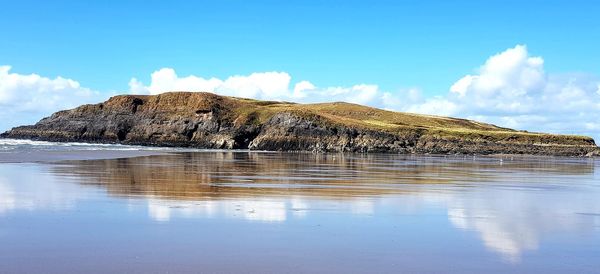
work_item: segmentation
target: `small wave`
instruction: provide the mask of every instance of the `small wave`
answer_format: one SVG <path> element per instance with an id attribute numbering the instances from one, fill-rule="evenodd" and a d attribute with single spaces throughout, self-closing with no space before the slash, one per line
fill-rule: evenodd
<path id="1" fill-rule="evenodd" d="M 50 142 L 42 141 L 37 141 L 21 139 L 0 139 L 0 143 L 3 147 L 4 148 L 8 146 L 25 145 L 51 145 L 54 143 Z"/>
<path id="2" fill-rule="evenodd" d="M 54 149 L 75 150 L 153 150 L 153 148 L 138 146 L 115 144 L 101 144 L 93 143 L 71 142 L 57 142 L 41 141 L 22 139 L 0 139 L 0 146 L 2 150 L 29 149 L 33 149 L 56 150 Z"/>
<path id="3" fill-rule="evenodd" d="M 94 143 L 72 142 L 58 142 L 40 141 L 24 139 L 0 139 L 0 145 L 5 146 L 16 146 L 20 145 L 41 146 L 63 146 L 67 147 L 74 146 L 97 147 L 139 147 L 135 146 L 116 144 L 104 144 Z"/>
<path id="4" fill-rule="evenodd" d="M 220 150 L 201 149 L 193 148 L 158 147 L 141 146 L 135 145 L 111 144 L 90 143 L 76 142 L 58 142 L 40 141 L 24 139 L 0 139 L 0 151 L 17 151 L 21 150 L 26 151 L 51 151 L 88 150 L 92 151 L 95 150 L 140 151 L 167 151 L 188 152 L 211 151 L 222 151 Z"/>

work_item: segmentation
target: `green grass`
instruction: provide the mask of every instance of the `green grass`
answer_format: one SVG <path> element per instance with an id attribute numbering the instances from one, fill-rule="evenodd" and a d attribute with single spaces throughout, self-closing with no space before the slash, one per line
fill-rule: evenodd
<path id="1" fill-rule="evenodd" d="M 464 119 L 390 111 L 354 104 L 341 102 L 312 104 L 298 104 L 286 102 L 271 102 L 248 99 L 231 98 L 242 104 L 236 108 L 236 114 L 242 118 L 252 113 L 256 119 L 255 123 L 264 123 L 274 115 L 283 112 L 290 112 L 302 117 L 319 117 L 329 123 L 343 125 L 348 127 L 363 128 L 393 132 L 400 132 L 408 130 L 427 130 L 430 134 L 446 138 L 486 138 L 492 141 L 503 141 L 510 140 L 532 142 L 546 142 L 560 139 L 561 143 L 568 139 L 574 142 L 591 140 L 591 137 L 571 135 L 558 135 L 514 130 L 480 122 Z"/>
<path id="2" fill-rule="evenodd" d="M 493 141 L 511 141 L 535 143 L 551 143 L 580 144 L 592 140 L 589 136 L 557 135 L 514 130 L 471 120 L 430 115 L 425 115 L 390 111 L 354 104 L 342 102 L 310 104 L 300 104 L 288 102 L 268 101 L 215 95 L 211 93 L 193 92 L 172 92 L 154 96 L 136 96 L 163 106 L 160 108 L 168 108 L 180 115 L 187 115 L 190 109 L 201 109 L 208 110 L 216 107 L 223 110 L 223 114 L 236 124 L 262 124 L 278 113 L 287 112 L 298 116 L 312 119 L 316 122 L 332 125 L 341 125 L 346 127 L 375 130 L 401 134 L 414 131 L 425 132 L 430 136 L 443 138 L 482 139 Z M 128 96 L 118 96 L 114 98 L 114 103 L 125 100 Z"/>

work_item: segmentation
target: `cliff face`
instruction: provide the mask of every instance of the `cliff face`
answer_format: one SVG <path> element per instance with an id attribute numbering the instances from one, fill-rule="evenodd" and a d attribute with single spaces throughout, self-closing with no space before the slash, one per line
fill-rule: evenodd
<path id="1" fill-rule="evenodd" d="M 393 112 L 345 103 L 311 104 L 307 105 L 282 102 L 271 102 L 221 96 L 209 93 L 191 92 L 174 92 L 151 96 L 116 96 L 103 103 L 92 105 L 84 105 L 74 109 L 57 112 L 34 125 L 17 127 L 1 135 L 6 138 L 23 138 L 53 141 L 72 141 L 211 148 L 298 151 L 335 151 L 454 154 L 491 154 L 496 153 L 523 154 L 564 155 L 580 156 L 597 153 L 597 147 L 590 137 L 557 135 L 522 132 L 468 120 Z"/>

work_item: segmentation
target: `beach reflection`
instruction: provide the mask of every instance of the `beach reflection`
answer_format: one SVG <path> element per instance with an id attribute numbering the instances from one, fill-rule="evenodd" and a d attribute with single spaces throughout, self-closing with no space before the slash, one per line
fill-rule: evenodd
<path id="1" fill-rule="evenodd" d="M 86 197 L 67 194 L 77 192 L 71 183 L 65 184 L 60 182 L 76 182 L 80 187 L 105 191 L 109 197 L 144 206 L 149 217 L 158 223 L 167 223 L 175 219 L 220 218 L 270 224 L 296 223 L 324 212 L 333 213 L 329 217 L 344 219 L 360 216 L 382 216 L 386 222 L 400 222 L 407 216 L 439 216 L 456 229 L 469 233 L 480 240 L 482 246 L 511 264 L 520 263 L 524 254 L 538 250 L 544 241 L 559 236 L 576 239 L 582 235 L 597 235 L 600 231 L 600 178 L 594 160 L 557 158 L 507 157 L 443 157 L 421 156 L 238 152 L 201 152 L 106 160 L 67 161 L 49 165 L 49 170 L 23 184 L 9 182 L 10 176 L 0 176 L 0 214 L 20 209 L 52 208 L 63 210 L 76 207 L 76 203 Z M 28 189 L 29 196 L 15 195 L 15 186 Z M 33 182 L 45 181 L 37 195 Z M 436 231 L 436 227 L 423 227 L 424 231 Z"/>
<path id="2" fill-rule="evenodd" d="M 447 206 L 449 220 L 458 228 L 477 232 L 486 247 L 499 254 L 509 262 L 518 262 L 523 252 L 530 250 L 537 250 L 544 237 L 563 234 L 575 234 L 584 235 L 599 231 L 600 218 L 597 213 L 600 212 L 600 204 L 593 196 L 599 197 L 597 189 L 588 189 L 584 188 L 580 191 L 594 191 L 590 193 L 578 193 L 574 190 L 556 191 L 542 194 L 537 190 L 520 191 L 498 190 L 491 194 L 477 189 L 468 195 L 454 195 L 448 198 Z"/>
<path id="3" fill-rule="evenodd" d="M 377 209 L 373 197 L 395 200 L 394 206 L 400 210 L 407 207 L 425 207 L 432 204 L 446 207 L 449 221 L 457 228 L 477 233 L 486 247 L 512 262 L 518 262 L 523 251 L 537 249 L 544 234 L 562 231 L 581 232 L 597 230 L 598 218 L 595 213 L 600 212 L 600 204 L 595 198 L 598 193 L 598 182 L 593 161 L 544 158 L 507 158 L 437 157 L 382 155 L 337 155 L 278 153 L 219 152 L 215 153 L 193 153 L 112 160 L 76 161 L 55 167 L 54 172 L 62 176 L 75 177 L 84 184 L 104 186 L 111 195 L 122 197 L 141 197 L 147 199 L 149 216 L 158 221 L 168 221 L 172 215 L 190 218 L 218 216 L 246 219 L 250 221 L 283 222 L 289 217 L 302 218 L 311 212 L 311 206 L 321 207 L 322 200 L 336 202 L 338 210 L 344 210 L 348 214 L 373 214 Z M 418 199 L 406 199 L 405 196 L 414 196 Z"/>
<path id="4" fill-rule="evenodd" d="M 441 157 L 380 155 L 351 155 L 290 153 L 218 152 L 204 152 L 106 160 L 68 161 L 52 166 L 53 174 L 70 179 L 74 178 L 83 185 L 95 185 L 105 187 L 111 195 L 129 197 L 153 195 L 164 199 L 190 200 L 268 197 L 310 196 L 331 199 L 350 199 L 360 197 L 375 197 L 388 194 L 402 194 L 453 191 L 459 188 L 490 187 L 520 189 L 547 189 L 580 186 L 580 175 L 594 176 L 594 162 L 590 160 L 578 160 L 543 158 L 520 158 L 516 159 L 459 157 Z M 578 180 L 575 186 L 569 182 L 570 178 Z"/>
<path id="5" fill-rule="evenodd" d="M 28 211 L 43 210 L 64 211 L 74 209 L 78 201 L 88 199 L 87 194 L 81 191 L 81 187 L 77 184 L 67 182 L 51 174 L 45 173 L 43 168 L 33 165 L 2 164 L 0 167 L 0 217 L 13 211 L 20 210 Z"/>
<path id="6" fill-rule="evenodd" d="M 220 201 L 214 201 L 208 200 L 196 202 L 187 201 L 164 200 L 152 198 L 148 198 L 148 212 L 150 217 L 157 221 L 169 221 L 172 215 L 189 218 L 198 217 L 210 217 L 219 216 L 236 218 L 242 218 L 251 221 L 276 222 L 281 222 L 286 220 L 288 209 L 288 205 L 282 201 L 258 200 L 237 200 L 224 203 Z"/>

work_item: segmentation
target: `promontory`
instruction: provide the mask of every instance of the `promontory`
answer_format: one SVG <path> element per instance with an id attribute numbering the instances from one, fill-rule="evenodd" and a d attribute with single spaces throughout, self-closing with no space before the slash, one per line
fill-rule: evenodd
<path id="1" fill-rule="evenodd" d="M 59 111 L 33 125 L 16 127 L 0 135 L 0 137 L 65 142 L 117 143 L 121 144 L 226 149 L 240 149 L 282 151 L 355 152 L 421 153 L 436 154 L 519 154 L 581 156 L 598 154 L 598 148 L 592 138 L 583 136 L 545 134 L 514 130 L 471 120 L 387 111 L 355 104 L 339 102 L 334 103 L 302 104 L 274 101 L 264 101 L 224 96 L 203 92 L 171 92 L 158 95 L 127 95 L 115 96 L 102 103 L 85 105 L 69 110 Z"/>

